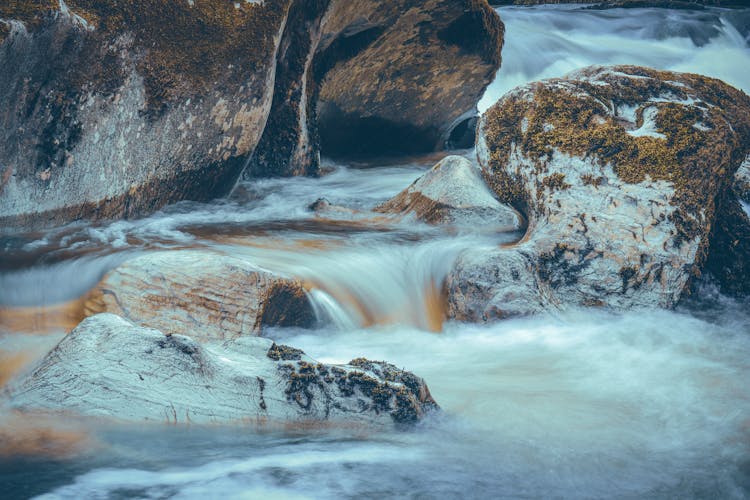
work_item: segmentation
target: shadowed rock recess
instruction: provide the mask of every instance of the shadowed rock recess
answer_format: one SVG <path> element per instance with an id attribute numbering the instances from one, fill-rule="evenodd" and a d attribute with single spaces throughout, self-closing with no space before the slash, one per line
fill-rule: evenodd
<path id="1" fill-rule="evenodd" d="M 387 363 L 356 359 L 345 365 L 329 365 L 318 363 L 299 350 L 256 337 L 243 337 L 231 342 L 202 344 L 182 335 L 165 335 L 157 330 L 140 327 L 114 314 L 100 314 L 86 319 L 50 352 L 36 369 L 12 387 L 10 402 L 13 407 L 26 412 L 61 412 L 131 421 L 150 421 L 180 423 L 241 423 L 265 425 L 306 424 L 380 427 L 416 423 L 429 411 L 438 409 L 422 379 Z"/>
<path id="2" fill-rule="evenodd" d="M 529 226 L 525 237 L 511 248 L 477 248 L 461 256 L 447 282 L 451 317 L 480 320 L 573 305 L 607 306 L 616 308 L 674 306 L 705 266 L 709 248 L 717 269 L 732 261 L 739 272 L 749 256 L 738 240 L 738 228 L 746 228 L 747 215 L 737 198 L 735 175 L 750 151 L 750 97 L 716 79 L 696 75 L 657 71 L 633 66 L 586 68 L 562 78 L 528 84 L 507 94 L 481 118 L 477 152 L 485 178 L 498 197 L 526 214 Z M 746 279 L 747 273 L 734 277 L 726 273 L 720 275 L 727 286 Z"/>
<path id="3" fill-rule="evenodd" d="M 393 2 L 356 0 L 177 1 L 145 0 L 106 2 L 99 0 L 13 0 L 0 4 L 0 176 L 0 226 L 15 230 L 50 226 L 74 220 L 139 216 L 181 199 L 206 200 L 227 194 L 245 169 L 248 176 L 316 174 L 320 155 L 318 121 L 332 154 L 372 153 L 372 145 L 391 148 L 388 153 L 439 148 L 455 126 L 475 112 L 475 104 L 499 67 L 504 25 L 484 0 L 402 0 Z M 362 144 L 362 150 L 347 151 L 336 144 Z"/>

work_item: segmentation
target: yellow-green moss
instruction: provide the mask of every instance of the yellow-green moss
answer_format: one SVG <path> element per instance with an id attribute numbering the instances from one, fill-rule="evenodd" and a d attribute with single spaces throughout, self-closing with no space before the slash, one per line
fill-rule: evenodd
<path id="1" fill-rule="evenodd" d="M 582 80 L 559 80 L 534 85 L 532 94 L 510 96 L 487 112 L 485 119 L 485 137 L 490 153 L 488 182 L 502 199 L 524 209 L 531 201 L 522 181 L 508 170 L 512 143 L 535 163 L 536 175 L 543 176 L 554 149 L 581 158 L 594 157 L 604 164 L 610 163 L 619 178 L 628 183 L 640 183 L 646 179 L 670 181 L 677 191 L 672 203 L 679 207 L 673 218 L 679 232 L 677 242 L 703 234 L 711 227 L 701 222 L 700 212 L 704 210 L 708 220 L 712 220 L 715 194 L 727 183 L 750 147 L 750 100 L 747 95 L 717 80 L 701 76 L 680 74 L 633 67 L 618 67 L 599 76 L 607 85 L 598 85 Z M 609 108 L 622 105 L 639 105 L 636 127 L 643 126 L 643 110 L 651 105 L 657 108 L 655 123 L 657 131 L 665 137 L 631 136 L 621 119 L 608 113 Z M 682 104 L 678 102 L 648 102 L 650 98 L 662 98 L 666 96 L 672 101 L 682 101 L 692 97 L 707 104 Z M 707 126 L 707 131 L 694 127 L 698 123 Z M 541 185 L 550 184 L 546 176 Z"/>

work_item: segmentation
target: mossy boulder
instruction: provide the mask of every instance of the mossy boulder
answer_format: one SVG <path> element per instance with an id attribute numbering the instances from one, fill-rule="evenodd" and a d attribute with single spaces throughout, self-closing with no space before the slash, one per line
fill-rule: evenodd
<path id="1" fill-rule="evenodd" d="M 631 66 L 585 68 L 564 78 L 532 83 L 514 90 L 484 114 L 481 120 L 477 151 L 485 178 L 500 200 L 512 204 L 528 216 L 528 233 L 519 243 L 508 249 L 488 249 L 460 259 L 449 285 L 454 316 L 478 318 L 531 311 L 551 306 L 592 305 L 617 307 L 673 307 L 704 267 L 720 201 L 731 188 L 734 174 L 750 151 L 750 97 L 718 80 L 697 75 L 666 72 Z M 517 304 L 507 286 L 512 277 L 524 275 L 531 290 L 519 294 L 530 298 L 528 310 L 509 310 L 504 304 Z M 484 273 L 491 276 L 473 288 L 468 278 Z M 509 268 L 512 276 L 496 273 Z"/>

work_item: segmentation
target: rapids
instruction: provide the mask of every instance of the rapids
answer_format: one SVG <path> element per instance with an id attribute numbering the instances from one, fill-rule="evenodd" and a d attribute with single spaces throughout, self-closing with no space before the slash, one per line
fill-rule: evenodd
<path id="1" fill-rule="evenodd" d="M 320 322 L 316 330 L 274 329 L 267 336 L 301 349 L 323 362 L 346 362 L 359 356 L 386 360 L 424 377 L 443 412 L 410 432 L 357 433 L 326 429 L 267 430 L 150 425 L 128 426 L 86 421 L 19 421 L 17 414 L 0 413 L 0 490 L 6 498 L 156 498 L 487 497 L 632 498 L 749 497 L 750 484 L 750 303 L 722 297 L 709 283 L 676 311 L 638 311 L 617 315 L 583 309 L 480 326 L 445 322 L 439 287 L 457 255 L 470 246 L 509 243 L 523 236 L 518 233 L 476 233 L 464 228 L 441 228 L 386 218 L 368 211 L 407 186 L 443 155 L 393 163 L 325 164 L 329 172 L 320 178 L 265 179 L 239 183 L 232 196 L 209 203 L 180 202 L 144 219 L 93 224 L 79 223 L 36 234 L 0 233 L 0 384 L 25 371 L 80 320 L 82 299 L 107 271 L 132 256 L 153 250 L 203 248 L 247 259 L 269 269 L 299 277 L 309 284 Z M 749 10 L 670 11 L 655 9 L 591 11 L 549 7 L 499 9 L 507 28 L 503 67 L 479 106 L 484 110 L 515 85 L 564 73 L 589 64 L 627 63 L 708 74 L 750 91 Z M 361 213 L 317 216 L 307 207 L 321 197 Z M 38 446 L 41 436 L 56 446 Z"/>

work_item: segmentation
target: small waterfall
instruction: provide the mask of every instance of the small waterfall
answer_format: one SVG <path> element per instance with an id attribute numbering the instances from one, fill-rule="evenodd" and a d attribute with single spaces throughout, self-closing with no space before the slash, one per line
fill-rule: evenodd
<path id="1" fill-rule="evenodd" d="M 442 284 L 461 250 L 477 243 L 477 237 L 467 236 L 450 240 L 435 240 L 408 246 L 395 243 L 374 243 L 369 246 L 346 247 L 328 251 L 299 251 L 249 247 L 236 250 L 265 268 L 303 279 L 311 289 L 311 296 L 320 319 L 342 330 L 377 325 L 401 324 L 436 332 L 441 330 L 445 315 Z"/>

